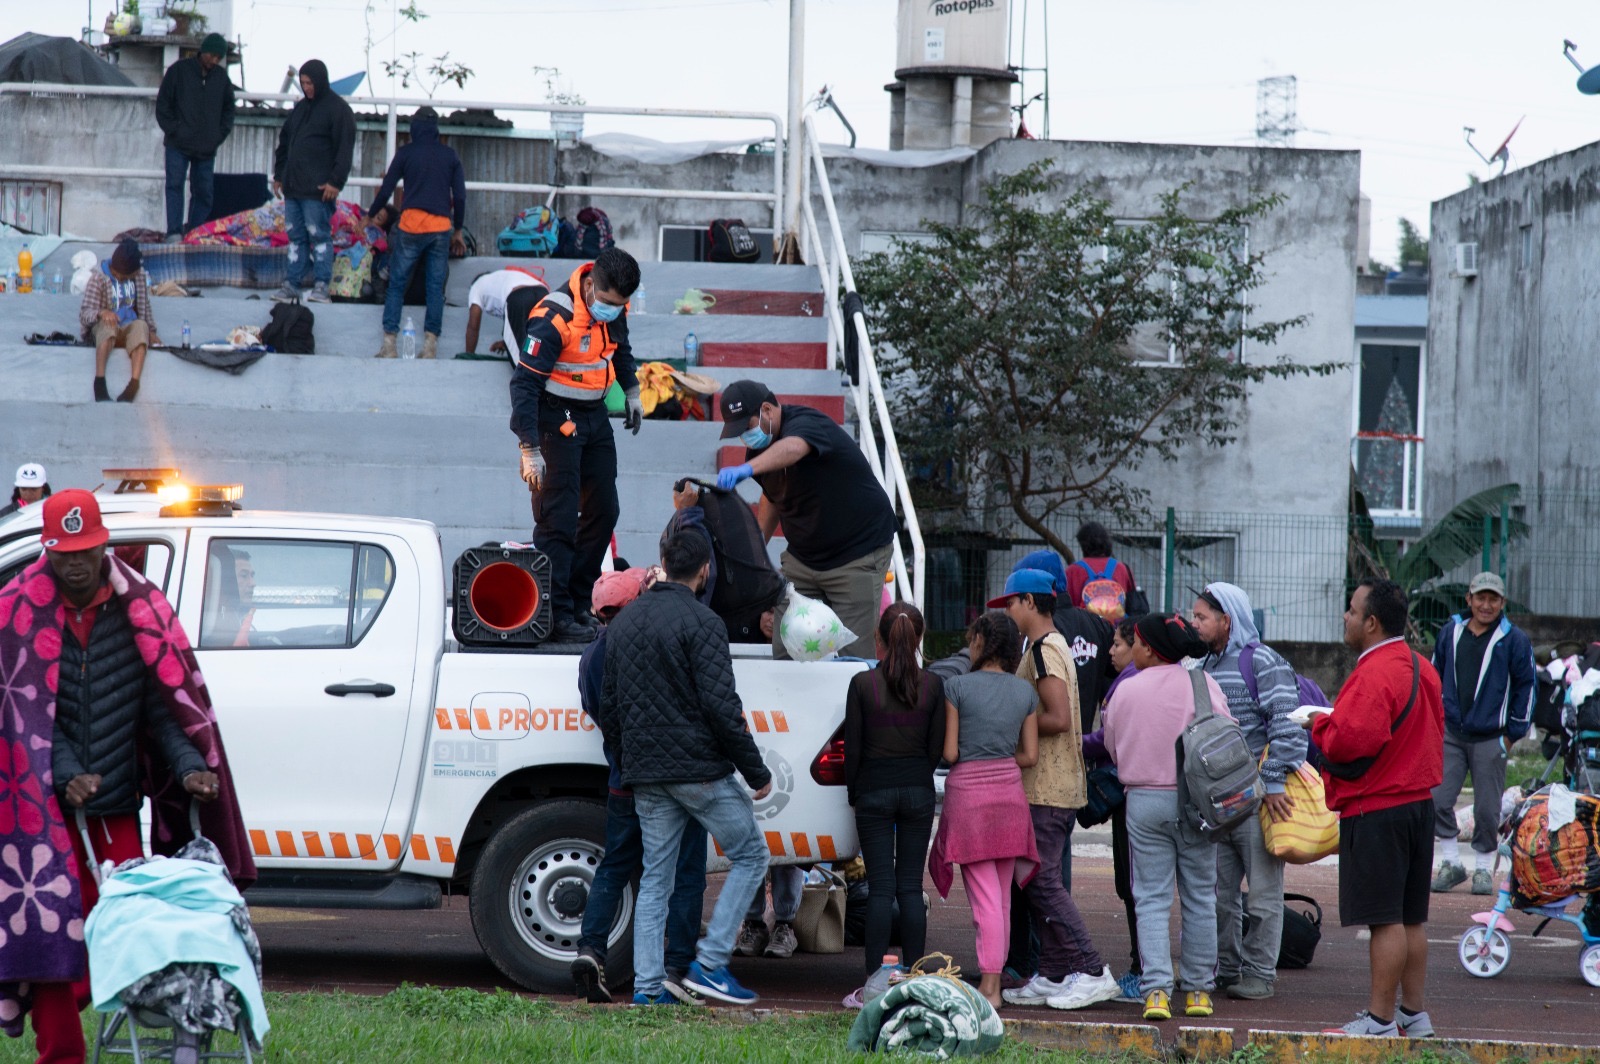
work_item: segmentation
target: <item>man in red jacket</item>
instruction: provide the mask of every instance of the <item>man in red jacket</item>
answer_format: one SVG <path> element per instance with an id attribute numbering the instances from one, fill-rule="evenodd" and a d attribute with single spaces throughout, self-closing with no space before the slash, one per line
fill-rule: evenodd
<path id="1" fill-rule="evenodd" d="M 1427 961 L 1426 922 L 1429 908 L 1432 853 L 1431 790 L 1442 780 L 1443 708 L 1440 679 L 1430 663 L 1413 652 L 1403 638 L 1409 613 L 1406 592 L 1393 581 L 1368 579 L 1359 584 L 1344 615 L 1344 643 L 1361 653 L 1356 667 L 1339 692 L 1332 714 L 1317 714 L 1312 735 L 1331 767 L 1324 770 L 1328 807 L 1340 814 L 1340 925 L 1370 927 L 1370 996 L 1368 1009 L 1334 1033 L 1382 1037 L 1428 1037 L 1434 1033 L 1423 1003 Z"/>

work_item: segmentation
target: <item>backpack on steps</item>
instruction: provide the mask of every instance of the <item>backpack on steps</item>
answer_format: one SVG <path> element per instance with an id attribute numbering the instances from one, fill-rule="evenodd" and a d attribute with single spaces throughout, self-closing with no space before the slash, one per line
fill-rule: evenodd
<path id="1" fill-rule="evenodd" d="M 539 205 L 519 211 L 512 223 L 498 234 L 497 249 L 500 255 L 536 257 L 549 257 L 555 252 L 559 236 L 558 220 L 549 207 Z"/>
<path id="2" fill-rule="evenodd" d="M 1189 671 L 1195 705 L 1195 716 L 1176 741 L 1177 779 L 1180 815 L 1185 824 L 1211 839 L 1256 813 L 1262 793 L 1257 762 L 1237 721 L 1213 713 L 1206 675 L 1200 668 Z"/>
<path id="3" fill-rule="evenodd" d="M 261 342 L 280 353 L 313 354 L 315 350 L 314 335 L 314 314 L 306 307 L 297 303 L 280 303 L 273 306 L 268 324 L 261 331 Z"/>
<path id="4" fill-rule="evenodd" d="M 754 237 L 741 219 L 716 219 L 709 225 L 707 259 L 712 262 L 728 262 L 751 263 L 760 261 L 760 249 Z"/>

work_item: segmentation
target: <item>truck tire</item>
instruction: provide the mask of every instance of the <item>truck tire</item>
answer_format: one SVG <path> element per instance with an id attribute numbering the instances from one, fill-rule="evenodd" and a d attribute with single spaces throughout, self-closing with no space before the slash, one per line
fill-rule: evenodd
<path id="1" fill-rule="evenodd" d="M 574 959 L 590 885 L 603 856 L 607 816 L 604 805 L 584 799 L 557 799 L 538 803 L 497 828 L 485 846 L 471 880 L 470 913 L 474 931 L 486 955 L 505 976 L 527 989 L 565 994 L 574 988 L 569 966 Z M 608 935 L 606 975 L 609 985 L 627 987 L 632 974 L 632 927 L 636 884 L 630 882 L 623 890 L 616 917 Z"/>

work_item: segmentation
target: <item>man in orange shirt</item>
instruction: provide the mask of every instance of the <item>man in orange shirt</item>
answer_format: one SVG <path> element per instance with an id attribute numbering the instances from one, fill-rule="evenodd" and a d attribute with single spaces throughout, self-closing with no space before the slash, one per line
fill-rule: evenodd
<path id="1" fill-rule="evenodd" d="M 410 124 L 411 141 L 397 150 L 370 209 L 368 224 L 378 224 L 374 218 L 389 209 L 386 205 L 398 182 L 404 181 L 404 206 L 396 225 L 390 230 L 389 277 L 383 319 L 384 336 L 378 358 L 396 358 L 402 303 L 417 262 L 424 262 L 426 299 L 423 347 L 417 358 L 435 359 L 441 329 L 449 255 L 465 256 L 466 248 L 463 233 L 466 194 L 464 171 L 457 152 L 439 141 L 437 112 L 427 105 L 415 112 Z"/>

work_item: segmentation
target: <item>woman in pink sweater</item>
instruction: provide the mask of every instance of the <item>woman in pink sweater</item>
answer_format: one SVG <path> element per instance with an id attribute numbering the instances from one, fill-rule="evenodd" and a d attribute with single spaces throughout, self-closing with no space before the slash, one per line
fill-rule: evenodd
<path id="1" fill-rule="evenodd" d="M 1215 907 L 1216 851 L 1214 845 L 1183 825 L 1178 804 L 1176 742 L 1195 714 L 1195 694 L 1189 672 L 1179 663 L 1186 657 L 1203 657 L 1207 646 L 1181 617 L 1150 614 L 1136 623 L 1133 658 L 1140 671 L 1120 683 L 1105 709 L 1104 743 L 1126 791 L 1126 813 L 1136 911 L 1145 1020 L 1170 1020 L 1175 989 L 1170 936 L 1170 909 L 1175 885 L 1182 913 L 1180 961 L 1176 988 L 1185 992 L 1184 1014 L 1195 1018 L 1212 1015 L 1211 994 L 1217 947 Z M 1205 677 L 1213 713 L 1228 717 L 1226 698 L 1214 679 Z"/>

